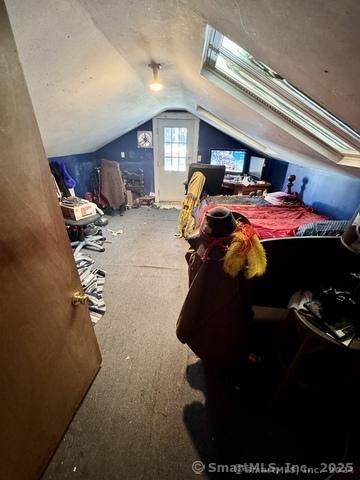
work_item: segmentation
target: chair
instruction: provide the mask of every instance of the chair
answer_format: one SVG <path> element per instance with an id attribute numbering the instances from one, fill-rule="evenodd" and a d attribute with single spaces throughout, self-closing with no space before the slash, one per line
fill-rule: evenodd
<path id="1" fill-rule="evenodd" d="M 360 358 L 360 341 L 357 336 L 349 345 L 345 345 L 330 336 L 323 330 L 312 323 L 311 316 L 304 311 L 291 309 L 278 343 L 279 349 L 278 353 L 279 365 L 283 372 L 283 376 L 272 400 L 273 404 L 286 397 L 292 389 L 298 394 L 303 390 L 310 390 L 314 392 L 321 393 L 328 404 L 332 400 L 335 404 L 340 395 L 341 402 L 349 405 L 352 397 L 356 395 L 356 387 L 360 378 L 359 362 Z"/>
<path id="2" fill-rule="evenodd" d="M 194 163 L 189 165 L 188 175 L 188 179 L 184 182 L 185 188 L 185 193 L 187 193 L 188 186 L 192 177 L 195 172 L 201 172 L 205 177 L 205 183 L 203 187 L 202 192 L 200 192 L 200 198 L 205 191 L 207 195 L 216 195 L 220 193 L 225 173 L 225 165 L 213 165 L 201 163 Z"/>
<path id="3" fill-rule="evenodd" d="M 268 331 L 272 328 L 275 333 L 269 347 L 277 358 L 282 376 L 273 400 L 273 405 L 285 397 L 292 388 L 298 389 L 320 388 L 328 394 L 331 387 L 342 383 L 348 385 L 346 389 L 338 387 L 337 392 L 341 392 L 348 397 L 352 384 L 357 385 L 360 375 L 359 361 L 360 357 L 360 346 L 358 341 L 346 346 L 329 336 L 320 328 L 314 326 L 304 313 L 287 308 L 288 302 L 292 294 L 300 290 L 309 290 L 315 292 L 320 286 L 339 279 L 348 272 L 360 270 L 360 256 L 355 256 L 343 246 L 339 237 L 294 237 L 262 240 L 267 255 L 268 267 L 264 276 L 252 280 L 252 303 L 257 306 L 254 310 L 254 324 L 260 323 L 258 330 L 262 330 L 258 336 L 264 343 L 269 342 L 270 336 Z M 269 325 L 268 329 L 260 327 Z"/>

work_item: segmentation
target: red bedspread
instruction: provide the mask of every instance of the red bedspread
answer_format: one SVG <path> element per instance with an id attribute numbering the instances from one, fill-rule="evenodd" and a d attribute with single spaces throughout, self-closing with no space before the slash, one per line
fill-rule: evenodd
<path id="1" fill-rule="evenodd" d="M 294 236 L 297 228 L 301 225 L 326 219 L 326 217 L 314 213 L 310 207 L 300 206 L 276 206 L 230 205 L 221 205 L 209 204 L 201 211 L 198 225 L 201 225 L 203 219 L 206 212 L 216 206 L 222 206 L 227 208 L 234 212 L 238 212 L 246 216 L 255 228 L 260 239 Z"/>

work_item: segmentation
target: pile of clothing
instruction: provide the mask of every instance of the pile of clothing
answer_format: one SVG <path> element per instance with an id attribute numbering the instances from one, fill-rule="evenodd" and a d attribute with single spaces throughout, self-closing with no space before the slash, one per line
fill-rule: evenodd
<path id="1" fill-rule="evenodd" d="M 89 256 L 78 252 L 74 257 L 77 268 L 83 289 L 88 298 L 88 306 L 90 313 L 91 320 L 94 326 L 102 317 L 106 311 L 106 307 L 103 298 L 103 290 L 105 282 L 106 271 L 95 267 L 95 261 Z"/>

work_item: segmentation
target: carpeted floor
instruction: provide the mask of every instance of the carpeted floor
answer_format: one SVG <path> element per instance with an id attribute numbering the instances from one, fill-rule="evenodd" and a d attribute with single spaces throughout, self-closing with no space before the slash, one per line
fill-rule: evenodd
<path id="1" fill-rule="evenodd" d="M 57 479 L 65 480 L 71 478 L 98 480 L 178 478 L 192 478 L 191 463 L 199 458 L 195 448 L 192 444 L 182 419 L 182 407 L 190 401 L 203 399 L 201 393 L 191 388 L 186 379 L 186 366 L 194 360 L 188 349 L 179 342 L 175 335 L 175 325 L 187 288 L 187 272 L 184 257 L 186 242 L 175 237 L 178 210 L 142 209 L 127 211 L 124 216 L 110 216 L 108 228 L 116 231 L 122 229 L 124 233 L 115 237 L 106 231 L 107 239 L 112 241 L 103 253 L 90 253 L 97 265 L 107 271 L 104 293 L 107 312 L 95 327 L 103 358 L 102 368 L 44 475 L 44 480 Z"/>
<path id="2" fill-rule="evenodd" d="M 95 327 L 103 358 L 103 365 L 88 394 L 76 415 L 44 475 L 42 480 L 124 480 L 193 479 L 192 463 L 196 461 L 240 464 L 246 462 L 306 463 L 351 461 L 348 457 L 348 437 L 314 406 L 302 402 L 299 407 L 291 406 L 286 414 L 267 410 L 264 395 L 268 381 L 268 371 L 250 371 L 235 382 L 222 372 L 207 371 L 191 352 L 176 339 L 175 324 L 187 290 L 187 271 L 184 256 L 187 246 L 185 240 L 174 237 L 178 210 L 159 210 L 143 207 L 110 218 L 108 228 L 116 231 L 122 229 L 124 233 L 114 237 L 107 232 L 108 243 L 104 253 L 91 253 L 98 267 L 104 268 L 107 272 L 104 294 L 107 312 Z M 219 478 L 211 471 L 198 477 L 202 478 Z M 328 475 L 317 474 L 318 480 Z"/>

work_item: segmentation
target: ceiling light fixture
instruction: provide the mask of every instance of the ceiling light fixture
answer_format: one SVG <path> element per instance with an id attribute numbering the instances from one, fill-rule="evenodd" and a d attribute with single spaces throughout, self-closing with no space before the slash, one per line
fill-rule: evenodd
<path id="1" fill-rule="evenodd" d="M 163 89 L 163 85 L 160 80 L 159 77 L 159 71 L 162 67 L 162 64 L 158 63 L 151 63 L 148 65 L 153 71 L 153 79 L 150 85 L 151 90 L 155 91 L 155 92 L 159 91 Z"/>

